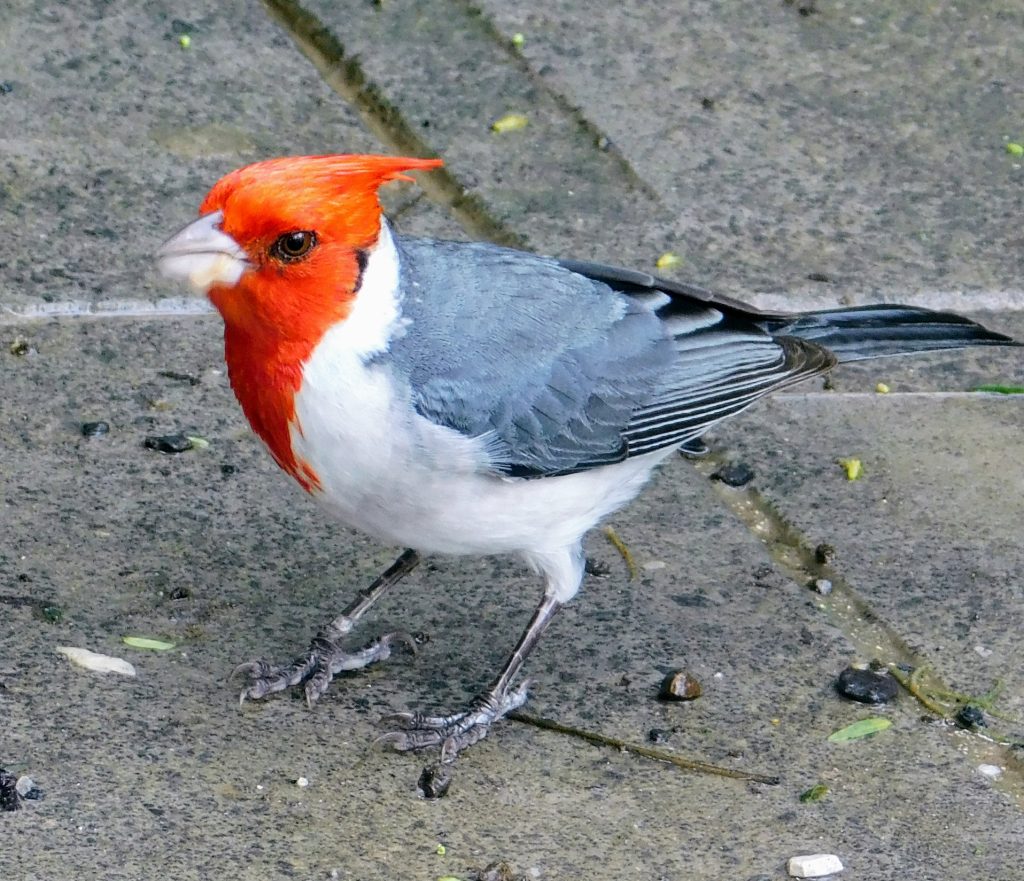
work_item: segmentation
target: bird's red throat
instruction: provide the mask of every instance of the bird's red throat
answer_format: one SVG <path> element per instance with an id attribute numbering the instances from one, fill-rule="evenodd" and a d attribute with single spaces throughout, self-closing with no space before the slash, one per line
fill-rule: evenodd
<path id="1" fill-rule="evenodd" d="M 289 279 L 287 297 L 275 296 L 273 291 L 260 290 L 263 280 L 257 277 L 247 278 L 239 285 L 229 288 L 213 287 L 209 293 L 210 299 L 224 317 L 225 358 L 232 388 L 252 428 L 268 447 L 276 462 L 308 492 L 320 490 L 319 478 L 310 464 L 297 455 L 292 445 L 292 431 L 302 434 L 302 426 L 296 413 L 295 398 L 302 385 L 304 366 L 328 330 L 346 319 L 351 311 L 359 270 L 354 251 L 348 260 L 333 259 L 329 275 L 320 272 L 307 278 Z M 324 289 L 335 292 L 334 296 L 324 297 Z"/>

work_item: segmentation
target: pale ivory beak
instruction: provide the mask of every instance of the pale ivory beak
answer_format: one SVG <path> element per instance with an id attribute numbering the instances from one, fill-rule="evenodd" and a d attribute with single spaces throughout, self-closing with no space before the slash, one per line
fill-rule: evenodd
<path id="1" fill-rule="evenodd" d="M 216 211 L 201 217 L 185 227 L 161 246 L 156 253 L 158 269 L 167 278 L 186 282 L 198 291 L 205 293 L 215 284 L 234 285 L 249 266 L 245 253 L 234 239 L 219 229 L 223 216 L 222 212 Z"/>

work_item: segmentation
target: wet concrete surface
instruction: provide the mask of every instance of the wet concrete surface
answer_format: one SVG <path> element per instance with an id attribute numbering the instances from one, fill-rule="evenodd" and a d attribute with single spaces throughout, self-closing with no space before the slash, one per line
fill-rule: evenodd
<path id="1" fill-rule="evenodd" d="M 528 617 L 540 587 L 520 566 L 502 559 L 431 559 L 375 608 L 353 641 L 402 626 L 432 636 L 420 651 L 336 683 L 314 710 L 287 696 L 239 709 L 227 674 L 242 660 L 291 656 L 395 554 L 333 524 L 278 471 L 250 433 L 225 383 L 215 316 L 24 321 L 25 313 L 116 305 L 174 310 L 180 293 L 154 278 L 149 256 L 223 171 L 268 154 L 393 149 L 392 127 L 340 101 L 260 3 L 114 5 L 84 1 L 41 9 L 17 1 L 0 19 L 2 148 L 0 308 L 0 491 L 0 766 L 33 776 L 47 796 L 0 818 L 3 869 L 18 879 L 216 878 L 461 878 L 499 858 L 526 878 L 782 878 L 789 855 L 838 852 L 850 878 L 1022 878 L 1021 771 L 1012 751 L 934 720 L 905 692 L 892 707 L 866 708 L 838 699 L 831 682 L 850 661 L 867 661 L 853 621 L 830 615 L 731 511 L 728 496 L 681 460 L 670 462 L 642 498 L 612 522 L 641 567 L 637 581 L 600 533 L 587 548 L 612 574 L 589 580 L 531 658 L 532 712 L 636 742 L 663 728 L 673 752 L 782 778 L 776 787 L 697 775 L 507 721 L 461 760 L 450 796 L 435 804 L 414 794 L 423 759 L 371 746 L 385 712 L 459 707 L 489 679 Z M 1020 117 L 1021 90 L 997 72 L 1021 51 L 1017 13 L 998 3 L 892 14 L 825 3 L 808 16 L 784 4 L 726 13 L 696 4 L 674 14 L 640 3 L 631 15 L 527 3 L 518 16 L 494 4 L 309 4 L 408 128 L 415 127 L 477 201 L 459 214 L 406 186 L 387 198 L 402 230 L 447 236 L 500 227 L 538 250 L 650 266 L 668 248 L 686 257 L 682 275 L 775 305 L 888 299 L 983 309 L 986 323 L 1024 337 L 1017 278 L 1019 170 L 1002 148 L 1003 129 Z M 991 734 L 1022 738 L 1020 398 L 964 394 L 986 381 L 1021 385 L 1021 356 L 1008 350 L 851 365 L 834 373 L 834 392 L 806 383 L 717 430 L 714 454 L 750 463 L 756 492 L 804 542 L 833 544 L 836 568 L 881 622 L 954 689 L 975 694 L 1004 679 Z M 131 659 L 137 679 L 109 679 L 70 666 L 54 649 L 70 643 Z M 705 687 L 697 702 L 670 706 L 654 699 L 663 674 L 688 667 Z M 145 436 L 174 432 L 203 437 L 210 446 L 173 456 L 143 449 Z M 869 740 L 831 745 L 829 733 L 872 714 L 894 724 Z M 497 137 L 488 126 L 511 109 L 531 114 L 526 131 Z M 120 643 L 125 634 L 173 640 L 171 652 L 139 652 Z M 865 477 L 849 484 L 834 459 L 857 455 Z M 799 794 L 818 782 L 830 787 L 822 802 L 800 803 Z M 107 420 L 109 435 L 83 439 L 81 422 Z M 995 784 L 976 771 L 982 761 L 1006 769 Z M 506 45 L 515 30 L 527 37 L 521 52 Z M 809 271 L 828 272 L 833 283 L 806 282 Z M 714 108 L 689 105 L 713 90 Z"/>

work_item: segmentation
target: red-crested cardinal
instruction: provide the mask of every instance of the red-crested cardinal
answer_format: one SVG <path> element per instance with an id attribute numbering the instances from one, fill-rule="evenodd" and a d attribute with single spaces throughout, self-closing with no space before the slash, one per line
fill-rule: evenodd
<path id="1" fill-rule="evenodd" d="M 442 745 L 442 763 L 485 735 L 494 721 L 526 701 L 526 684 L 512 683 L 555 612 L 577 593 L 584 573 L 583 535 L 638 494 L 655 467 L 679 448 L 698 443 L 705 430 L 769 393 L 832 368 L 837 362 L 966 346 L 1012 344 L 1012 340 L 957 315 L 889 304 L 797 314 L 765 313 L 738 301 L 640 272 L 540 256 L 486 244 L 444 242 L 393 235 L 377 201 L 381 184 L 441 165 L 440 160 L 345 155 L 273 159 L 231 172 L 215 185 L 200 207 L 200 216 L 162 246 L 157 259 L 164 274 L 206 292 L 225 320 L 225 354 L 232 387 L 250 423 L 281 467 L 348 525 L 407 551 L 291 664 L 250 663 L 240 668 L 248 681 L 241 698 L 257 698 L 301 684 L 311 704 L 325 691 L 334 674 L 386 658 L 399 634 L 388 634 L 360 650 L 347 652 L 339 643 L 381 593 L 419 563 L 419 554 L 517 554 L 545 580 L 542 600 L 499 675 L 466 711 L 448 715 L 398 714 L 388 739 L 400 750 Z"/>

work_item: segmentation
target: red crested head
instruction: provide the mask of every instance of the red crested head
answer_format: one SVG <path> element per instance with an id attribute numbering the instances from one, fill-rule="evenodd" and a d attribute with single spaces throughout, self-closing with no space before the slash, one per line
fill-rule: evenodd
<path id="1" fill-rule="evenodd" d="M 246 166 L 223 177 L 211 190 L 199 208 L 202 215 L 220 212 L 219 228 L 243 250 L 247 269 L 235 283 L 213 283 L 207 293 L 226 321 L 251 330 L 305 336 L 346 317 L 358 279 L 359 253 L 373 247 L 379 234 L 382 215 L 378 197 L 378 187 L 392 180 L 410 180 L 407 171 L 432 169 L 442 165 L 441 160 L 362 155 L 329 155 L 272 159 Z"/>
<path id="2" fill-rule="evenodd" d="M 290 432 L 294 417 L 294 395 L 302 381 L 302 366 L 329 328 L 345 320 L 352 309 L 366 253 L 378 242 L 382 215 L 378 197 L 378 187 L 392 180 L 408 180 L 407 171 L 437 169 L 442 160 L 363 155 L 329 155 L 270 159 L 228 173 L 210 191 L 200 207 L 201 217 L 164 245 L 159 256 L 162 272 L 204 290 L 225 320 L 225 354 L 233 387 L 252 426 L 266 442 L 277 460 L 308 489 L 315 485 L 315 476 L 305 473 L 291 451 Z"/>

